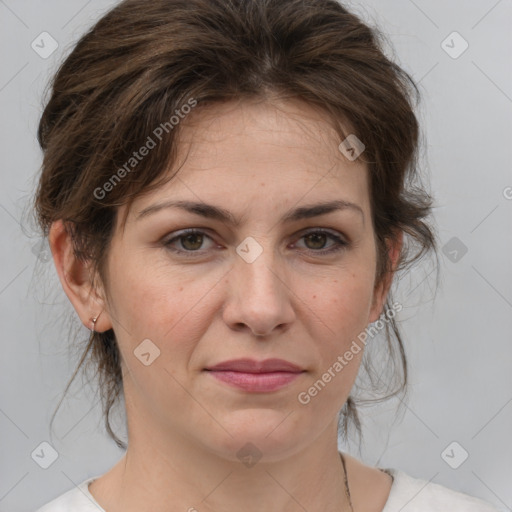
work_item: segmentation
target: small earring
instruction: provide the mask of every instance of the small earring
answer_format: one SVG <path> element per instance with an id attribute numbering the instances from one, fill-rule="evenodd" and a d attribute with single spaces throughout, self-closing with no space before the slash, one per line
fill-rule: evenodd
<path id="1" fill-rule="evenodd" d="M 90 320 L 91 321 L 93 326 L 91 331 L 92 333 L 96 332 L 95 330 L 95 326 L 98 319 L 101 314 L 102 311 L 100 311 L 100 313 L 95 317 L 91 317 Z"/>

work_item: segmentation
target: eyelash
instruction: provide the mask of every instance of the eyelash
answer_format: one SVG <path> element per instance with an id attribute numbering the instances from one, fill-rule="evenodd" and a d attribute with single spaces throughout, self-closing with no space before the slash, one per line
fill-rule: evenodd
<path id="1" fill-rule="evenodd" d="M 349 244 L 345 240 L 329 231 L 321 229 L 314 229 L 303 234 L 300 239 L 312 234 L 322 234 L 332 239 L 335 243 L 331 248 L 318 250 L 306 249 L 307 251 L 317 255 L 328 255 L 336 253 L 345 249 Z M 193 228 L 183 230 L 177 235 L 163 242 L 164 247 L 175 253 L 184 255 L 191 258 L 199 256 L 203 254 L 199 249 L 195 251 L 178 249 L 171 247 L 171 244 L 189 235 L 203 235 L 211 239 L 209 235 L 203 231 Z"/>

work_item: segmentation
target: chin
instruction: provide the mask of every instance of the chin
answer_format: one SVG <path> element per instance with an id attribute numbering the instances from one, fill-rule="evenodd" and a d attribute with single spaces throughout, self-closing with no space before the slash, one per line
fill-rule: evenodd
<path id="1" fill-rule="evenodd" d="M 274 462 L 292 455 L 314 440 L 311 434 L 313 426 L 309 429 L 305 428 L 307 422 L 301 420 L 296 412 L 273 409 L 256 408 L 235 411 L 219 419 L 219 423 L 225 428 L 214 430 L 220 434 L 212 441 L 213 451 L 219 455 L 234 462 L 239 461 L 245 455 L 261 458 L 266 462 Z"/>

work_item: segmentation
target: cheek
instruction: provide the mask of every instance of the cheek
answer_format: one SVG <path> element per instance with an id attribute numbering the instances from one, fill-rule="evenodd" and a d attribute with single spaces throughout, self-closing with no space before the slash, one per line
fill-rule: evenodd
<path id="1" fill-rule="evenodd" d="M 343 405 L 357 376 L 365 346 L 360 337 L 367 327 L 371 308 L 373 285 L 372 276 L 364 273 L 355 271 L 346 273 L 338 278 L 332 280 L 329 284 L 323 283 L 323 291 L 321 296 L 318 292 L 313 295 L 311 301 L 312 306 L 329 330 L 322 328 L 322 334 L 318 333 L 316 338 L 322 343 L 315 343 L 315 350 L 319 361 L 318 374 L 314 376 L 313 382 L 320 380 L 324 383 L 326 388 L 322 391 L 323 399 L 319 400 L 317 406 L 322 408 L 321 402 L 326 408 L 330 402 L 337 407 Z"/>
<path id="2" fill-rule="evenodd" d="M 156 272 L 154 267 L 144 269 L 136 272 L 126 266 L 112 278 L 111 293 L 115 308 L 113 323 L 125 367 L 131 377 L 126 376 L 125 380 L 128 395 L 138 397 L 136 401 L 143 400 L 154 413 L 158 414 L 163 404 L 168 404 L 171 410 L 177 403 L 184 410 L 189 407 L 190 397 L 179 383 L 186 381 L 190 358 L 204 332 L 208 327 L 206 308 L 208 303 L 205 286 L 192 286 L 181 276 L 167 272 Z"/>
<path id="3" fill-rule="evenodd" d="M 112 322 L 122 350 L 127 352 L 134 349 L 145 339 L 150 339 L 160 350 L 163 356 L 172 349 L 172 353 L 192 351 L 195 342 L 207 327 L 209 316 L 208 310 L 213 294 L 209 295 L 217 280 L 212 277 L 200 278 L 191 274 L 171 272 L 168 268 L 149 265 L 142 262 L 134 262 L 130 265 L 118 266 L 112 274 L 111 294 L 114 307 Z"/>
<path id="4" fill-rule="evenodd" d="M 311 296 L 310 304 L 312 309 L 318 312 L 338 341 L 358 333 L 367 326 L 373 298 L 373 284 L 372 277 L 363 271 L 359 272 L 352 272 L 348 271 L 330 279 L 319 282 L 315 291 Z"/>
<path id="5" fill-rule="evenodd" d="M 310 307 L 322 321 L 322 327 L 313 335 L 314 343 L 311 353 L 316 352 L 317 369 L 301 390 L 301 395 L 297 397 L 301 407 L 306 403 L 313 415 L 323 416 L 337 413 L 346 401 L 350 393 L 359 370 L 362 357 L 364 353 L 364 344 L 357 338 L 367 327 L 372 294 L 372 282 L 360 274 L 347 272 L 343 277 L 332 280 L 329 285 L 325 283 L 321 286 L 322 292 L 318 290 L 311 296 Z"/>

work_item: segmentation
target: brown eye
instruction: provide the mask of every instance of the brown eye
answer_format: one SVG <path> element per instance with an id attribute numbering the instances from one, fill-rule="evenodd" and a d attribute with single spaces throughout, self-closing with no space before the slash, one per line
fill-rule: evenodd
<path id="1" fill-rule="evenodd" d="M 163 242 L 164 247 L 176 253 L 191 256 L 200 255 L 209 247 L 203 247 L 206 238 L 212 241 L 211 237 L 202 231 L 194 229 L 189 229 L 180 232 L 175 236 Z"/>
<path id="2" fill-rule="evenodd" d="M 345 249 L 350 244 L 336 234 L 323 230 L 316 230 L 306 233 L 300 239 L 304 239 L 306 247 L 309 251 L 321 255 L 330 254 Z M 328 239 L 331 239 L 333 242 L 330 247 L 326 248 L 324 247 Z"/>
<path id="3" fill-rule="evenodd" d="M 327 237 L 325 233 L 321 233 L 315 232 L 316 233 L 312 233 L 305 236 L 305 240 L 310 242 L 310 244 L 306 243 L 307 247 L 311 249 L 323 249 L 327 240 Z"/>
<path id="4" fill-rule="evenodd" d="M 179 237 L 182 247 L 188 250 L 199 250 L 203 242 L 203 238 L 202 234 L 196 233 Z"/>

